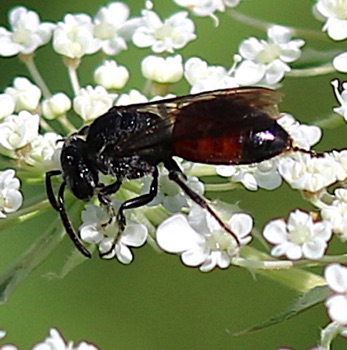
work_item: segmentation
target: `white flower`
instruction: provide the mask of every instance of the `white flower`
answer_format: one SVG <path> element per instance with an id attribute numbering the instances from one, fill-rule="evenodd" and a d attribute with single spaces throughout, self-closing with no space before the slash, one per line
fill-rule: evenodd
<path id="1" fill-rule="evenodd" d="M 98 86 L 94 88 L 91 86 L 87 86 L 86 88 L 82 88 L 77 96 L 73 99 L 73 107 L 76 113 L 81 116 L 84 121 L 91 121 L 105 113 L 113 106 L 113 102 L 117 95 L 108 93 L 104 87 Z"/>
<path id="2" fill-rule="evenodd" d="M 205 91 L 227 88 L 237 87 L 238 85 L 235 79 L 229 75 L 227 70 L 221 66 L 208 66 L 207 62 L 202 60 L 197 57 L 191 57 L 185 64 L 184 69 L 184 73 L 185 77 L 188 82 L 192 87 L 190 92 L 193 94 Z"/>
<path id="3" fill-rule="evenodd" d="M 343 150 L 339 151 L 333 150 L 330 154 L 333 159 L 334 159 L 335 163 L 335 173 L 337 180 L 342 181 L 344 181 L 347 177 L 347 150 Z"/>
<path id="4" fill-rule="evenodd" d="M 318 14 L 318 16 L 323 18 L 326 22 L 323 27 L 323 31 L 327 31 L 329 37 L 335 40 L 343 40 L 347 38 L 347 0 L 318 0 L 314 7 L 314 11 Z"/>
<path id="5" fill-rule="evenodd" d="M 106 6 L 101 8 L 98 12 L 94 20 L 95 27 L 94 28 L 94 34 L 101 42 L 101 48 L 106 55 L 115 55 L 127 48 L 126 40 L 131 37 L 132 34 L 135 29 L 135 24 L 134 19 L 130 21 L 127 21 L 129 14 L 129 9 L 127 5 L 121 2 L 114 2 Z M 138 20 L 137 22 L 138 26 L 140 23 Z"/>
<path id="6" fill-rule="evenodd" d="M 129 73 L 126 67 L 117 65 L 116 61 L 110 60 L 106 61 L 94 71 L 94 79 L 96 83 L 102 86 L 107 89 L 122 89 L 126 84 L 129 78 Z"/>
<path id="7" fill-rule="evenodd" d="M 332 81 L 331 82 L 332 87 L 333 86 L 336 99 L 340 104 L 340 106 L 333 109 L 335 113 L 336 113 L 344 117 L 345 121 L 347 121 L 347 83 L 345 82 L 341 84 L 342 86 L 342 92 L 339 91 L 340 86 L 340 82 L 336 79 Z"/>
<path id="8" fill-rule="evenodd" d="M 0 107 L 1 105 L 0 112 L 0 120 L 10 115 L 14 112 L 15 108 L 15 101 L 12 95 L 4 93 L 5 94 L 0 94 Z"/>
<path id="9" fill-rule="evenodd" d="M 42 112 L 45 117 L 50 120 L 54 119 L 65 114 L 66 114 L 67 111 L 71 109 L 71 105 L 72 105 L 70 98 L 64 93 L 57 93 L 42 102 Z"/>
<path id="10" fill-rule="evenodd" d="M 108 214 L 100 207 L 92 205 L 86 205 L 85 209 L 82 213 L 82 219 L 83 223 L 79 228 L 81 239 L 88 243 L 97 244 L 99 245 L 99 250 L 101 254 L 110 253 L 103 257 L 109 259 L 115 257 L 124 264 L 132 263 L 133 255 L 129 247 L 141 247 L 146 241 L 148 232 L 145 226 L 134 221 L 128 220 L 125 230 L 121 234 L 114 243 L 115 235 L 117 232 L 117 228 L 112 224 L 105 226 L 105 222 L 108 222 Z M 113 206 L 119 207 L 119 202 Z M 114 247 L 111 246 L 115 243 Z"/>
<path id="11" fill-rule="evenodd" d="M 148 102 L 148 98 L 137 90 L 132 89 L 128 94 L 121 94 L 117 100 L 116 103 L 117 106 L 124 106 L 133 104 L 142 103 Z"/>
<path id="12" fill-rule="evenodd" d="M 11 115 L 5 118 L 3 123 L 0 124 L 0 145 L 4 148 L 9 151 L 14 151 L 19 149 L 27 145 L 36 139 L 38 135 L 39 125 L 39 116 L 36 114 L 34 115 L 26 111 L 22 111 L 17 115 Z"/>
<path id="13" fill-rule="evenodd" d="M 313 156 L 300 152 L 293 152 L 290 154 L 280 157 L 278 169 L 281 175 L 292 188 L 312 192 L 317 192 L 330 185 L 336 181 L 336 174 L 339 169 L 339 167 L 334 159 L 331 155 L 327 154 L 317 156 Z"/>
<path id="14" fill-rule="evenodd" d="M 241 85 L 252 85 L 261 83 L 269 85 L 276 85 L 284 76 L 285 72 L 289 72 L 290 68 L 288 64 L 296 60 L 301 56 L 301 52 L 300 48 L 304 45 L 304 41 L 299 39 L 291 40 L 291 31 L 287 28 L 279 26 L 272 26 L 267 30 L 268 40 L 266 41 L 257 39 L 252 37 L 242 42 L 239 48 L 239 53 L 244 59 L 237 68 L 235 72 L 235 80 Z"/>
<path id="15" fill-rule="evenodd" d="M 227 7 L 236 7 L 240 2 L 240 0 L 184 0 L 174 0 L 176 4 L 185 8 L 192 11 L 195 15 L 204 17 L 205 16 L 211 16 L 217 11 L 224 12 Z"/>
<path id="16" fill-rule="evenodd" d="M 56 52 L 62 55 L 73 59 L 82 57 L 87 54 L 92 54 L 99 50 L 101 45 L 100 40 L 95 38 L 93 33 L 94 29 L 91 19 L 88 15 L 80 14 L 73 15 L 68 13 L 64 18 L 64 22 L 59 22 L 53 33 L 53 47 Z"/>
<path id="17" fill-rule="evenodd" d="M 226 166 L 222 165 L 216 166 L 216 173 L 221 176 L 226 177 L 230 177 L 230 181 L 235 182 L 239 182 L 243 184 L 248 190 L 252 191 L 256 191 L 260 187 L 268 190 L 272 190 L 280 186 L 282 182 L 282 179 L 279 173 L 277 168 L 278 164 L 278 158 L 274 158 L 272 159 L 263 161 L 259 163 L 250 165 L 236 165 Z"/>
<path id="18" fill-rule="evenodd" d="M 6 213 L 12 213 L 16 211 L 21 207 L 23 200 L 23 196 L 19 190 L 20 186 L 20 181 L 15 176 L 15 172 L 12 168 L 4 171 L 0 171 L 0 218 L 6 218 Z"/>
<path id="19" fill-rule="evenodd" d="M 336 322 L 341 325 L 346 326 L 347 324 L 347 267 L 339 264 L 331 264 L 326 267 L 324 275 L 329 288 L 335 293 L 326 300 L 326 304 L 328 311 L 328 313 L 332 321 Z"/>
<path id="20" fill-rule="evenodd" d="M 169 211 L 173 213 L 179 212 L 184 207 L 188 207 L 190 200 L 181 188 L 173 181 L 169 179 L 169 175 L 167 169 L 164 168 L 160 170 L 158 182 L 158 194 L 151 202 L 146 205 L 153 206 L 161 204 Z M 200 195 L 203 195 L 204 191 L 204 184 L 196 177 L 188 176 L 186 183 L 189 188 Z M 141 190 L 141 193 L 148 193 L 152 180 L 151 176 L 144 179 L 144 184 Z"/>
<path id="21" fill-rule="evenodd" d="M 336 70 L 340 72 L 346 73 L 347 71 L 347 54 L 345 51 L 344 53 L 337 55 L 333 60 L 333 65 Z"/>
<path id="22" fill-rule="evenodd" d="M 158 245 L 164 250 L 170 253 L 180 254 L 182 261 L 185 265 L 195 267 L 200 266 L 200 270 L 204 272 L 210 271 L 216 267 L 223 269 L 229 267 L 232 262 L 232 258 L 238 256 L 240 249 L 237 245 L 235 239 L 227 232 L 221 228 L 214 218 L 207 214 L 205 210 L 196 205 L 191 208 L 188 218 L 181 214 L 176 214 L 163 221 L 157 229 L 156 238 Z M 253 220 L 248 214 L 233 214 L 228 222 L 228 226 L 231 230 L 239 239 L 241 246 L 248 244 L 251 240 L 250 233 L 253 226 Z"/>
<path id="23" fill-rule="evenodd" d="M 135 30 L 132 40 L 137 47 L 151 47 L 154 53 L 161 53 L 165 51 L 172 52 L 176 49 L 181 49 L 190 41 L 194 40 L 197 37 L 194 33 L 194 22 L 187 18 L 188 12 L 179 12 L 166 19 L 164 24 L 155 12 L 147 10 L 142 10 L 143 20 L 143 24 Z"/>
<path id="24" fill-rule="evenodd" d="M 332 228 L 333 232 L 339 236 L 342 241 L 347 242 L 347 190 L 342 188 L 337 188 L 334 192 L 335 198 L 331 204 L 326 206 L 322 208 L 321 213 L 322 219 L 330 223 Z"/>
<path id="25" fill-rule="evenodd" d="M 30 146 L 30 150 L 25 156 L 25 162 L 30 165 L 34 166 L 39 169 L 43 169 L 46 171 L 57 169 L 60 169 L 60 155 L 63 142 L 57 142 L 63 140 L 62 136 L 52 132 L 48 132 L 43 135 L 39 135 L 31 142 Z"/>
<path id="26" fill-rule="evenodd" d="M 33 347 L 32 350 L 98 350 L 98 348 L 93 345 L 87 343 L 83 341 L 78 346 L 74 346 L 73 342 L 69 341 L 67 344 L 65 341 L 58 331 L 59 330 L 57 330 L 53 328 L 51 329 L 50 330 L 49 335 L 45 340 L 45 341 L 38 344 Z"/>
<path id="27" fill-rule="evenodd" d="M 4 56 L 6 57 L 16 55 L 20 53 L 27 55 L 31 54 L 39 47 L 46 44 L 51 38 L 53 28 L 54 29 L 55 25 L 51 23 L 41 23 L 38 14 L 33 11 L 29 11 L 24 7 L 20 6 L 12 9 L 9 13 L 9 21 L 12 31 L 9 31 L 2 27 L 0 27 L 0 56 Z"/>
<path id="28" fill-rule="evenodd" d="M 183 71 L 182 56 L 178 55 L 171 57 L 167 57 L 165 58 L 151 55 L 148 56 L 142 61 L 141 66 L 142 75 L 147 79 L 161 83 L 174 83 L 180 80 L 183 75 Z"/>
<path id="29" fill-rule="evenodd" d="M 294 146 L 298 147 L 298 148 L 306 150 L 310 150 L 311 146 L 315 145 L 321 139 L 322 133 L 321 129 L 318 126 L 301 124 L 292 116 L 290 114 L 282 113 L 277 121 L 282 127 L 286 130 L 293 140 Z"/>
<path id="30" fill-rule="evenodd" d="M 282 219 L 273 220 L 264 227 L 263 234 L 266 240 L 275 245 L 271 252 L 274 257 L 285 256 L 291 260 L 295 260 L 303 258 L 312 259 L 319 259 L 323 257 L 328 242 L 332 234 L 330 224 L 324 221 L 318 222 L 314 222 L 312 218 L 308 213 L 298 210 L 290 213 L 289 218 L 287 223 Z"/>
<path id="31" fill-rule="evenodd" d="M 41 97 L 41 90 L 37 86 L 33 84 L 26 78 L 20 77 L 15 78 L 13 83 L 13 87 L 9 87 L 5 89 L 5 93 L 11 95 L 15 102 L 15 111 L 18 112 L 23 110 L 32 111 L 36 110 L 39 104 L 39 101 Z"/>

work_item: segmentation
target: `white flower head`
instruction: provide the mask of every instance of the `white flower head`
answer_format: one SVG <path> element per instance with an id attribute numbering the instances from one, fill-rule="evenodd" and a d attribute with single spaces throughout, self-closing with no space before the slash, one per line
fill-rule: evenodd
<path id="1" fill-rule="evenodd" d="M 102 86 L 107 89 L 122 89 L 126 84 L 129 78 L 129 73 L 126 67 L 117 65 L 116 61 L 111 60 L 107 60 L 100 66 L 95 70 L 94 75 L 94 79 L 96 83 Z"/>
<path id="2" fill-rule="evenodd" d="M 133 89 L 127 94 L 121 94 L 117 100 L 116 103 L 117 106 L 124 106 L 132 104 L 143 103 L 148 102 L 148 98 L 137 90 Z"/>
<path id="3" fill-rule="evenodd" d="M 183 71 L 182 56 L 178 55 L 164 58 L 162 57 L 150 55 L 148 56 L 142 61 L 141 66 L 142 75 L 147 79 L 161 83 L 174 83 L 180 80 L 183 75 Z"/>
<path id="4" fill-rule="evenodd" d="M 82 219 L 83 223 L 79 228 L 81 239 L 88 243 L 97 244 L 101 254 L 107 254 L 103 258 L 110 259 L 115 257 L 124 264 L 132 263 L 133 257 L 130 247 L 141 247 L 146 241 L 148 232 L 147 228 L 143 225 L 131 220 L 127 220 L 127 225 L 125 229 L 115 241 L 115 234 L 117 234 L 117 227 L 111 223 L 106 226 L 104 224 L 108 222 L 109 218 L 105 210 L 97 206 L 87 204 L 84 211 L 82 213 Z M 119 207 L 119 203 L 114 202 L 116 207 Z"/>
<path id="5" fill-rule="evenodd" d="M 318 19 L 321 19 L 326 21 L 323 27 L 323 31 L 326 31 L 329 37 L 334 40 L 343 40 L 347 38 L 347 0 L 318 0 L 315 5 L 313 9 L 314 13 L 316 14 Z"/>
<path id="6" fill-rule="evenodd" d="M 195 267 L 199 266 L 201 271 L 205 272 L 210 271 L 216 267 L 224 269 L 230 266 L 233 258 L 238 256 L 240 249 L 237 245 L 235 238 L 219 226 L 215 219 L 203 209 L 197 205 L 193 205 L 188 217 L 181 214 L 176 214 L 163 221 L 157 229 L 156 238 L 158 244 L 161 249 L 170 253 L 180 254 L 182 262 L 186 265 L 191 267 Z M 251 241 L 250 233 L 253 226 L 253 220 L 249 215 L 241 213 L 239 214 L 233 214 L 227 224 L 239 240 L 242 247 Z"/>
<path id="7" fill-rule="evenodd" d="M 251 191 L 255 191 L 259 188 L 263 188 L 268 190 L 272 190 L 280 186 L 282 182 L 282 179 L 277 169 L 278 165 L 278 158 L 276 157 L 271 159 L 263 161 L 259 163 L 250 165 L 228 165 L 226 166 L 222 165 L 216 166 L 216 173 L 223 177 L 230 177 L 230 181 L 235 182 L 239 182 L 243 184 L 247 189 Z"/>
<path id="8" fill-rule="evenodd" d="M 0 125 L 0 146 L 9 151 L 13 151 L 17 150 L 26 146 L 36 139 L 38 135 L 39 125 L 39 116 L 26 111 L 22 111 L 17 115 L 11 115 L 5 118 L 3 122 Z"/>
<path id="9" fill-rule="evenodd" d="M 334 159 L 336 167 L 335 168 L 335 174 L 338 181 L 344 181 L 347 177 L 347 150 L 343 150 L 339 151 L 334 150 L 328 154 Z"/>
<path id="10" fill-rule="evenodd" d="M 304 153 L 298 151 L 281 157 L 280 156 L 278 170 L 281 175 L 292 188 L 312 192 L 317 192 L 330 185 L 336 181 L 336 175 L 340 168 L 340 167 L 332 156 L 328 154 L 314 156 Z"/>
<path id="11" fill-rule="evenodd" d="M 335 198 L 330 205 L 326 205 L 326 206 L 322 208 L 321 213 L 322 219 L 330 223 L 333 231 L 343 242 L 347 242 L 347 190 L 343 188 L 337 188 L 334 192 L 334 196 Z"/>
<path id="12" fill-rule="evenodd" d="M 15 108 L 15 101 L 11 94 L 3 93 L 5 94 L 0 94 L 0 107 L 1 105 L 0 114 L 0 120 L 10 115 L 14 112 Z"/>
<path id="13" fill-rule="evenodd" d="M 195 39 L 197 37 L 194 33 L 194 22 L 187 17 L 188 13 L 186 12 L 179 12 L 166 19 L 163 23 L 155 12 L 147 10 L 142 10 L 143 22 L 135 31 L 132 39 L 134 44 L 139 47 L 151 47 L 152 51 L 156 53 L 168 52 L 172 52 L 175 50 L 183 48 L 187 43 Z"/>
<path id="14" fill-rule="evenodd" d="M 31 349 L 34 350 L 88 350 L 98 350 L 98 348 L 91 344 L 87 343 L 83 341 L 79 345 L 75 346 L 74 345 L 72 341 L 69 341 L 68 344 L 60 334 L 57 329 L 52 328 L 51 330 L 50 328 L 49 336 L 42 342 L 36 345 Z"/>
<path id="15" fill-rule="evenodd" d="M 30 165 L 35 166 L 35 168 L 42 169 L 46 171 L 57 169 L 60 169 L 60 155 L 63 144 L 63 142 L 58 142 L 63 140 L 62 136 L 59 135 L 53 132 L 49 132 L 42 135 L 38 135 L 36 139 L 31 142 L 30 146 L 30 150 L 25 156 L 25 162 Z"/>
<path id="16" fill-rule="evenodd" d="M 88 54 L 92 54 L 98 51 L 101 46 L 100 40 L 94 37 L 94 27 L 91 18 L 85 14 L 75 14 L 77 15 L 66 14 L 63 22 L 59 22 L 53 33 L 53 47 L 56 52 L 62 55 L 72 59 L 80 58 Z"/>
<path id="17" fill-rule="evenodd" d="M 215 11 L 225 12 L 226 7 L 236 7 L 240 2 L 240 0 L 184 0 L 174 0 L 176 4 L 185 8 L 191 11 L 194 15 L 203 17 L 208 16 L 212 17 Z"/>
<path id="18" fill-rule="evenodd" d="M 345 51 L 344 53 L 337 55 L 333 60 L 333 65 L 336 70 L 340 72 L 346 73 L 347 71 L 347 54 Z"/>
<path id="19" fill-rule="evenodd" d="M 291 40 L 291 32 L 288 28 L 276 25 L 269 28 L 267 32 L 268 40 L 259 40 L 253 37 L 249 38 L 242 42 L 239 48 L 239 52 L 243 59 L 244 59 L 235 70 L 235 79 L 241 86 L 259 84 L 274 85 L 280 82 L 286 73 L 291 70 L 288 64 L 296 60 L 301 56 L 301 52 L 300 48 L 304 45 L 304 41 L 299 39 Z"/>
<path id="20" fill-rule="evenodd" d="M 76 113 L 81 116 L 84 121 L 91 121 L 105 113 L 113 106 L 113 102 L 117 96 L 117 94 L 112 94 L 108 93 L 104 87 L 98 86 L 94 88 L 91 86 L 87 86 L 86 88 L 82 88 L 77 96 L 73 99 L 73 107 Z"/>
<path id="21" fill-rule="evenodd" d="M 299 210 L 290 213 L 288 221 L 286 222 L 282 219 L 277 219 L 270 222 L 266 225 L 263 231 L 263 234 L 266 240 L 276 246 L 272 249 L 271 253 L 274 257 L 285 256 L 291 260 L 295 260 L 303 258 L 312 259 L 318 259 L 322 258 L 327 247 L 327 243 L 330 239 L 332 234 L 330 223 L 324 221 L 314 222 L 310 214 Z"/>
<path id="22" fill-rule="evenodd" d="M 283 112 L 277 120 L 278 124 L 282 126 L 289 134 L 293 141 L 293 145 L 301 149 L 308 150 L 314 145 L 318 143 L 322 136 L 322 130 L 318 126 L 312 125 L 308 125 L 302 124 L 296 120 L 292 115 L 284 113 Z"/>
<path id="23" fill-rule="evenodd" d="M 192 57 L 185 63 L 184 68 L 184 73 L 185 77 L 188 82 L 192 87 L 190 92 L 194 94 L 195 93 L 211 90 L 236 87 L 239 86 L 234 78 L 230 76 L 228 72 L 224 67 L 220 66 L 209 66 L 207 62 L 197 57 Z"/>
<path id="24" fill-rule="evenodd" d="M 0 171 L 0 218 L 6 218 L 6 214 L 15 212 L 20 208 L 23 202 L 23 197 L 20 191 L 19 192 L 20 187 L 20 183 L 19 179 L 15 177 L 15 172 L 12 168 L 4 171 Z"/>
<path id="25" fill-rule="evenodd" d="M 72 105 L 70 98 L 64 93 L 60 92 L 55 94 L 42 102 L 42 112 L 46 119 L 52 120 L 66 114 L 66 112 L 70 110 Z"/>
<path id="26" fill-rule="evenodd" d="M 119 2 L 113 2 L 106 6 L 102 7 L 95 16 L 94 21 L 94 36 L 99 39 L 101 43 L 101 48 L 106 55 L 115 55 L 127 48 L 126 40 L 130 39 L 134 31 L 141 21 L 137 19 L 128 20 L 129 14 L 129 8 L 125 3 Z"/>
<path id="27" fill-rule="evenodd" d="M 329 297 L 326 301 L 326 305 L 328 310 L 328 314 L 332 321 L 336 322 L 340 325 L 345 326 L 347 325 L 347 267 L 339 264 L 331 264 L 326 267 L 324 274 L 325 279 L 329 287 L 332 291 L 333 295 Z"/>
<path id="28" fill-rule="evenodd" d="M 188 207 L 191 201 L 180 187 L 173 181 L 169 179 L 169 173 L 167 169 L 164 168 L 160 169 L 158 183 L 158 193 L 154 199 L 146 205 L 153 206 L 161 204 L 170 212 L 175 213 L 179 212 L 184 207 Z M 204 192 L 204 184 L 196 177 L 188 176 L 186 183 L 192 190 L 202 196 Z M 148 193 L 152 180 L 151 176 L 144 179 L 144 184 L 141 190 L 141 193 Z"/>
<path id="29" fill-rule="evenodd" d="M 35 85 L 30 82 L 27 78 L 21 77 L 14 78 L 13 87 L 9 87 L 5 89 L 5 93 L 11 95 L 15 102 L 15 111 L 18 112 L 23 110 L 32 111 L 36 110 L 39 104 L 41 96 L 41 90 Z"/>
<path id="30" fill-rule="evenodd" d="M 0 56 L 4 56 L 7 57 L 19 54 L 23 54 L 27 55 L 31 54 L 39 47 L 48 43 L 51 38 L 53 29 L 55 28 L 55 25 L 51 23 L 40 23 L 40 18 L 36 12 L 27 10 L 24 6 L 19 6 L 12 9 L 9 13 L 9 20 L 11 28 L 11 32 L 0 26 Z"/>
<path id="31" fill-rule="evenodd" d="M 333 87 L 336 99 L 340 104 L 340 106 L 333 109 L 335 113 L 339 114 L 340 115 L 347 121 L 347 83 L 345 82 L 341 84 L 340 83 L 337 79 L 336 79 L 331 82 L 331 84 Z M 340 92 L 341 87 L 342 87 L 342 91 Z"/>

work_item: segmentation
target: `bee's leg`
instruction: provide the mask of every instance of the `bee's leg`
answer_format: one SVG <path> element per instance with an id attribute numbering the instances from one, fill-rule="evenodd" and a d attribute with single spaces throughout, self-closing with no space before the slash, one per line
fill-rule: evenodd
<path id="1" fill-rule="evenodd" d="M 126 219 L 124 214 L 124 210 L 137 208 L 145 205 L 152 201 L 156 197 L 158 190 L 158 178 L 159 176 L 158 169 L 155 167 L 152 175 L 153 179 L 151 183 L 149 192 L 140 196 L 127 200 L 123 202 L 119 209 L 116 217 L 119 228 L 119 231 L 113 243 L 111 248 L 106 252 L 99 255 L 102 257 L 107 255 L 114 249 L 117 242 L 121 234 L 124 230 L 126 226 Z"/>
<path id="2" fill-rule="evenodd" d="M 46 190 L 48 198 L 52 206 L 55 210 L 59 212 L 62 222 L 66 232 L 78 250 L 87 258 L 91 258 L 91 254 L 83 245 L 80 241 L 76 233 L 73 228 L 65 208 L 64 201 L 64 193 L 66 184 L 65 181 L 61 184 L 58 194 L 57 200 L 54 194 L 53 189 L 51 178 L 61 174 L 61 172 L 57 170 L 58 171 L 51 171 L 46 173 Z"/>
<path id="3" fill-rule="evenodd" d="M 185 193 L 196 203 L 201 207 L 209 212 L 217 221 L 221 227 L 233 237 L 240 247 L 240 242 L 238 238 L 222 220 L 214 211 L 208 204 L 205 199 L 195 192 L 185 183 L 186 177 L 177 164 L 172 158 L 171 158 L 164 162 L 164 166 L 169 170 L 169 177 L 172 181 L 176 182 Z"/>
<path id="4" fill-rule="evenodd" d="M 122 184 L 121 180 L 117 179 L 114 183 L 111 184 L 106 186 L 102 186 L 98 193 L 98 197 L 99 201 L 102 205 L 106 206 L 109 218 L 109 220 L 105 223 L 101 225 L 104 227 L 112 223 L 113 219 L 116 215 L 116 214 L 112 205 L 112 201 L 111 200 L 110 195 L 114 194 L 118 191 Z"/>

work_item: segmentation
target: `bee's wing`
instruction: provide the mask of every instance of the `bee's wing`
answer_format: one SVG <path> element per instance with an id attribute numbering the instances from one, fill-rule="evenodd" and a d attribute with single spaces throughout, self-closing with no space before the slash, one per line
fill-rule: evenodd
<path id="1" fill-rule="evenodd" d="M 121 154 L 132 154 L 137 151 L 153 147 L 160 144 L 169 144 L 179 140 L 190 138 L 209 137 L 217 135 L 237 134 L 247 129 L 251 129 L 264 122 L 264 116 L 269 119 L 277 119 L 279 114 L 277 104 L 282 100 L 282 94 L 272 89 L 257 87 L 243 87 L 239 88 L 226 89 L 207 92 L 151 102 L 126 106 L 115 106 L 109 111 L 143 113 L 153 115 L 153 119 L 148 127 L 130 134 L 121 146 Z"/>

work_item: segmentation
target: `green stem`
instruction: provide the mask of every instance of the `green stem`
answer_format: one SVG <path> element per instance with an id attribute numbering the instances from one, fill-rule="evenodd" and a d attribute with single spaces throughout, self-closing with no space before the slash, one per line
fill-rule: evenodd
<path id="1" fill-rule="evenodd" d="M 239 185 L 235 183 L 229 182 L 230 183 L 216 184 L 205 184 L 205 188 L 206 192 L 210 192 L 217 191 L 217 192 L 228 191 L 232 190 L 238 187 L 239 187 Z"/>
<path id="2" fill-rule="evenodd" d="M 65 115 L 62 115 L 57 119 L 58 121 L 67 133 L 68 134 L 70 134 L 76 131 L 76 127 L 71 123 Z"/>
<path id="3" fill-rule="evenodd" d="M 80 64 L 80 60 L 78 59 L 72 59 L 65 57 L 64 57 L 63 61 L 65 65 L 68 69 L 68 73 L 71 85 L 75 96 L 79 95 L 80 90 L 80 86 L 78 77 L 77 72 L 77 70 Z"/>
<path id="4" fill-rule="evenodd" d="M 18 259 L 0 276 L 0 304 L 5 303 L 9 297 L 19 284 L 25 280 L 27 276 L 43 262 L 54 250 L 60 242 L 65 232 L 56 228 L 59 227 L 58 221 L 61 220 L 57 218 L 53 221 L 44 234 L 37 239 Z"/>
<path id="5" fill-rule="evenodd" d="M 301 69 L 291 69 L 291 71 L 287 73 L 286 72 L 286 76 L 291 77 L 296 77 L 300 78 L 307 77 L 314 77 L 316 76 L 329 74 L 336 71 L 332 64 L 328 63 L 323 65 L 316 67 Z"/>
<path id="6" fill-rule="evenodd" d="M 277 261 L 268 255 L 251 247 L 246 246 L 242 248 L 242 256 L 245 260 L 236 260 L 236 263 L 240 264 L 244 267 L 248 268 L 252 271 L 262 275 L 286 286 L 299 292 L 306 292 L 318 286 L 326 285 L 324 278 L 318 275 L 296 268 L 292 267 L 295 264 L 291 261 L 284 261 L 286 260 Z"/>
<path id="7" fill-rule="evenodd" d="M 263 21 L 255 18 L 241 13 L 234 10 L 230 10 L 226 13 L 235 20 L 248 26 L 259 29 L 265 31 L 270 27 L 274 25 L 278 25 L 279 24 Z M 325 41 L 329 40 L 324 32 L 318 31 L 305 29 L 286 26 L 284 26 L 291 30 L 293 35 L 308 39 L 312 39 Z"/>
<path id="8" fill-rule="evenodd" d="M 322 128 L 329 129 L 333 129 L 341 126 L 346 123 L 345 122 L 342 116 L 335 114 L 331 114 L 326 118 L 322 120 L 315 121 L 313 124 Z"/>
<path id="9" fill-rule="evenodd" d="M 33 58 L 33 55 L 19 55 L 19 59 L 25 64 L 28 70 L 37 86 L 41 89 L 42 92 L 44 97 L 47 98 L 51 97 L 51 93 L 43 79 L 37 68 Z"/>

